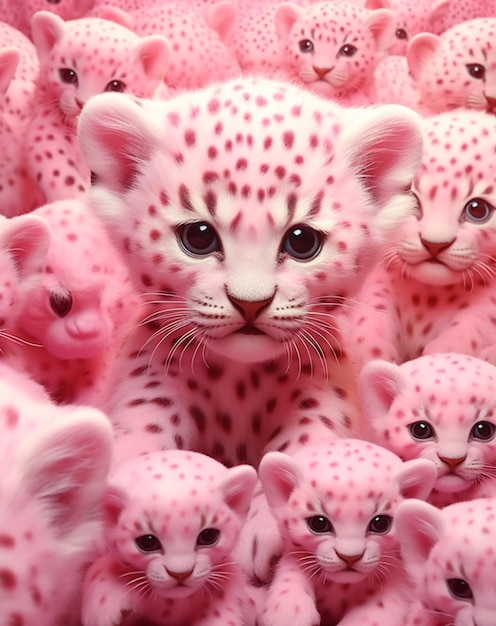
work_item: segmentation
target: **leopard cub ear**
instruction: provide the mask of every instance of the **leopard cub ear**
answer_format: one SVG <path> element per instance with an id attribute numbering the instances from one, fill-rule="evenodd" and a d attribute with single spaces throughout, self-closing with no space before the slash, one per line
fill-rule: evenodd
<path id="1" fill-rule="evenodd" d="M 78 137 L 84 159 L 92 173 L 92 179 L 95 184 L 106 187 L 109 191 L 123 194 L 131 188 L 136 178 L 159 144 L 160 130 L 139 101 L 127 95 L 115 93 L 106 93 L 92 97 L 79 116 L 78 129 Z"/>

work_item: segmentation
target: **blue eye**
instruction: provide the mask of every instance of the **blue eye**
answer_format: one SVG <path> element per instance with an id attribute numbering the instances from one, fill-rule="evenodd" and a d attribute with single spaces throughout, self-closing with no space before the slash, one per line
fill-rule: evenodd
<path id="1" fill-rule="evenodd" d="M 302 53 L 311 53 L 314 49 L 314 45 L 312 41 L 307 39 L 306 39 L 299 41 L 299 48 Z"/>
<path id="2" fill-rule="evenodd" d="M 159 539 L 155 535 L 149 534 L 135 538 L 135 543 L 140 551 L 146 553 L 150 552 L 154 552 L 162 550 L 162 545 Z"/>
<path id="3" fill-rule="evenodd" d="M 468 221 L 476 223 L 486 223 L 492 216 L 495 208 L 488 202 L 481 198 L 475 198 L 467 202 L 463 209 L 462 217 Z"/>
<path id="4" fill-rule="evenodd" d="M 303 225 L 296 225 L 287 232 L 283 240 L 281 250 L 297 260 L 308 260 L 314 258 L 321 251 L 323 237 L 322 234 L 310 227 Z"/>
<path id="5" fill-rule="evenodd" d="M 333 528 L 331 522 L 324 516 L 315 515 L 306 519 L 308 528 L 313 532 L 317 534 L 333 532 Z"/>
<path id="6" fill-rule="evenodd" d="M 466 600 L 473 599 L 473 595 L 471 589 L 469 585 L 464 579 L 455 578 L 446 580 L 446 582 L 449 590 L 452 596 L 459 599 Z"/>
<path id="7" fill-rule="evenodd" d="M 221 247 L 220 240 L 214 228 L 206 222 L 196 222 L 183 225 L 178 232 L 178 236 L 180 243 L 184 250 L 194 256 L 205 256 L 221 251 Z"/>

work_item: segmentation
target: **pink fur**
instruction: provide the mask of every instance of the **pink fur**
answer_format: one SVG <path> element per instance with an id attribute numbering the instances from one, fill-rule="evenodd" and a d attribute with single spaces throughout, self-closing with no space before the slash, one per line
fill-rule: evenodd
<path id="1" fill-rule="evenodd" d="M 27 142 L 27 163 L 29 173 L 40 186 L 46 202 L 77 197 L 84 194 L 90 182 L 90 172 L 81 156 L 76 136 L 77 119 L 83 107 L 92 96 L 107 91 L 121 91 L 140 97 L 152 97 L 160 86 L 166 69 L 169 53 L 169 42 L 158 35 L 142 38 L 121 24 L 98 18 L 83 18 L 65 21 L 49 11 L 40 11 L 32 19 L 32 33 L 40 63 L 36 97 L 38 103 L 29 124 Z"/>
<path id="2" fill-rule="evenodd" d="M 428 496 L 436 473 L 433 465 L 427 459 L 402 463 L 399 457 L 379 446 L 361 440 L 343 439 L 306 447 L 291 456 L 272 451 L 262 459 L 259 470 L 261 481 L 283 537 L 284 551 L 271 584 L 260 620 L 263 626 L 284 626 L 289 623 L 299 626 L 316 626 L 320 623 L 346 625 L 360 624 L 398 626 L 406 614 L 409 601 L 408 587 L 400 558 L 394 527 L 394 516 L 400 502 L 405 498 Z"/>
<path id="3" fill-rule="evenodd" d="M 55 406 L 40 386 L 2 363 L 0 369 L 0 486 L 1 499 L 0 520 L 0 623 L 5 624 L 21 624 L 25 626 L 76 626 L 79 622 L 80 592 L 84 568 L 98 546 L 100 526 L 97 516 L 97 505 L 103 490 L 110 460 L 112 439 L 110 426 L 106 417 L 95 409 Z"/>
<path id="4" fill-rule="evenodd" d="M 360 380 L 363 405 L 371 430 L 370 437 L 405 460 L 424 458 L 434 463 L 437 470 L 437 480 L 429 501 L 438 506 L 489 495 L 496 495 L 496 448 L 495 444 L 496 420 L 493 415 L 496 409 L 496 366 L 468 355 L 448 353 L 423 356 L 400 365 L 382 361 L 371 361 L 362 370 Z"/>
<path id="5" fill-rule="evenodd" d="M 244 465 L 228 469 L 218 462 L 202 454 L 177 450 L 169 450 L 139 457 L 120 467 L 112 476 L 103 501 L 107 552 L 94 563 L 87 574 L 83 601 L 83 626 L 111 626 L 120 622 L 121 615 L 125 613 L 135 620 L 150 619 L 177 626 L 213 626 L 221 624 L 241 626 L 247 623 L 246 587 L 240 568 L 233 560 L 233 550 L 248 509 L 256 477 L 254 468 Z"/>
<path id="6" fill-rule="evenodd" d="M 492 498 L 484 498 L 450 505 L 441 510 L 427 503 L 416 500 L 407 501 L 399 505 L 396 517 L 397 533 L 405 563 L 413 586 L 414 603 L 405 622 L 406 626 L 489 626 L 493 623 L 496 610 L 494 578 L 493 574 L 496 563 L 494 554 L 496 501 Z"/>

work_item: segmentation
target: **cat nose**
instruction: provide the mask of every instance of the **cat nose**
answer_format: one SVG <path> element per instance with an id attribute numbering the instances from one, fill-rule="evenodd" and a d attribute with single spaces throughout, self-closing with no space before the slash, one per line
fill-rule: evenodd
<path id="1" fill-rule="evenodd" d="M 343 561 L 350 567 L 362 559 L 364 553 L 362 552 L 361 554 L 355 555 L 344 555 L 336 551 L 337 556 Z"/>
<path id="2" fill-rule="evenodd" d="M 439 459 L 444 463 L 452 470 L 454 469 L 465 461 L 466 457 L 454 458 L 443 457 L 439 455 L 438 454 Z"/>
<path id="3" fill-rule="evenodd" d="M 451 241 L 439 242 L 435 242 L 429 241 L 421 237 L 420 238 L 421 242 L 434 259 L 436 257 L 440 254 L 439 253 L 448 248 L 452 245 L 455 240 L 453 238 Z"/>
<path id="4" fill-rule="evenodd" d="M 319 78 L 323 79 L 328 73 L 332 71 L 333 68 L 322 67 L 312 66 L 313 70 L 317 74 Z"/>
<path id="5" fill-rule="evenodd" d="M 269 298 L 259 301 L 248 301 L 239 299 L 227 294 L 230 301 L 234 307 L 234 308 L 238 310 L 247 322 L 252 322 L 257 318 L 264 309 L 268 307 L 274 298 L 274 294 Z"/>
<path id="6" fill-rule="evenodd" d="M 175 579 L 179 582 L 183 582 L 188 578 L 190 577 L 193 572 L 193 570 L 178 572 L 170 570 L 166 567 L 166 571 L 169 575 L 170 576 Z"/>

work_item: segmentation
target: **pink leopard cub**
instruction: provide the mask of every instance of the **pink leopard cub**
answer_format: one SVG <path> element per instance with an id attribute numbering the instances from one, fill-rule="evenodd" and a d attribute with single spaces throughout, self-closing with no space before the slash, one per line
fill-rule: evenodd
<path id="1" fill-rule="evenodd" d="M 42 270 L 51 239 L 51 234 L 47 223 L 39 217 L 31 213 L 10 218 L 0 217 L 0 353 L 3 358 L 10 358 L 16 353 L 18 340 L 16 336 L 17 322 L 22 310 L 22 299 L 20 295 L 23 291 L 33 289 L 41 281 Z"/>
<path id="2" fill-rule="evenodd" d="M 46 221 L 50 229 L 51 239 L 43 264 L 42 275 L 37 282 L 20 287 L 19 294 L 21 305 L 17 321 L 16 336 L 24 341 L 17 351 L 16 364 L 45 386 L 57 402 L 75 402 L 101 406 L 105 403 L 114 362 L 124 337 L 139 319 L 141 312 L 138 297 L 130 282 L 129 273 L 99 220 L 93 213 L 84 199 L 53 202 L 36 210 L 32 214 Z"/>
<path id="3" fill-rule="evenodd" d="M 35 105 L 35 82 L 39 69 L 38 60 L 34 46 L 28 38 L 9 24 L 0 21 L 0 164 L 0 214 L 9 217 L 31 211 L 40 201 L 41 195 L 36 183 L 30 177 L 25 165 L 25 142 L 29 120 Z"/>
<path id="4" fill-rule="evenodd" d="M 92 564 L 86 577 L 82 614 L 83 626 L 116 626 L 124 623 L 124 616 L 133 620 L 147 620 L 163 626 L 217 626 L 221 624 L 241 626 L 247 623 L 243 610 L 246 599 L 246 588 L 240 568 L 233 560 L 233 551 L 246 516 L 256 480 L 256 472 L 253 467 L 244 465 L 228 468 L 211 458 L 199 453 L 177 450 L 168 450 L 138 457 L 121 466 L 111 477 L 109 486 L 103 500 L 104 531 L 108 552 Z"/>
<path id="5" fill-rule="evenodd" d="M 0 624 L 7 626 L 76 626 L 80 624 L 81 588 L 84 567 L 98 545 L 101 527 L 97 513 L 110 461 L 112 440 L 110 424 L 104 415 L 95 409 L 84 407 L 60 407 L 53 404 L 40 386 L 1 362 L 0 374 Z"/>
<path id="6" fill-rule="evenodd" d="M 231 79 L 241 74 L 241 69 L 235 55 L 229 47 L 235 15 L 235 8 L 233 0 L 214 3 L 210 6 L 201 7 L 190 1 L 186 2 L 150 2 L 141 8 L 130 13 L 134 31 L 143 37 L 159 34 L 167 39 L 170 43 L 172 51 L 169 58 L 165 75 L 166 90 L 165 98 L 168 94 L 167 87 L 174 92 L 200 88 L 212 83 Z"/>
<path id="7" fill-rule="evenodd" d="M 403 463 L 396 455 L 375 444 L 355 439 L 342 439 L 332 442 L 308 446 L 290 456 L 279 452 L 270 452 L 262 459 L 259 470 L 260 479 L 283 538 L 284 551 L 269 589 L 260 623 L 264 626 L 317 626 L 321 624 L 398 626 L 406 614 L 408 587 L 400 557 L 394 519 L 399 504 L 405 497 L 427 497 L 435 477 L 435 469 L 430 461 L 420 460 Z"/>
<path id="8" fill-rule="evenodd" d="M 396 19 L 394 12 L 387 9 L 367 10 L 348 2 L 318 2 L 304 8 L 292 3 L 282 3 L 275 11 L 276 29 L 284 55 L 283 66 L 287 68 L 292 79 L 301 85 L 319 94 L 349 106 L 367 105 L 375 102 L 374 68 L 389 46 L 394 34 Z"/>
<path id="9" fill-rule="evenodd" d="M 406 218 L 400 226 L 396 237 L 386 249 L 382 260 L 368 275 L 351 313 L 350 327 L 354 330 L 347 334 L 348 346 L 360 368 L 367 361 L 378 358 L 399 363 L 416 358 L 421 355 L 455 351 L 483 358 L 495 359 L 491 352 L 494 341 L 496 294 L 495 272 L 496 264 L 496 162 L 494 158 L 496 139 L 496 118 L 481 111 L 460 111 L 431 116 L 423 121 L 424 143 L 422 163 L 414 180 L 412 191 L 417 201 L 417 211 Z"/>
<path id="10" fill-rule="evenodd" d="M 84 18 L 66 21 L 49 11 L 37 12 L 32 21 L 32 33 L 40 63 L 40 70 L 36 95 L 38 104 L 29 125 L 27 141 L 27 165 L 30 174 L 40 187 L 46 202 L 77 197 L 85 193 L 90 181 L 90 171 L 82 159 L 76 137 L 76 127 L 78 116 L 89 99 L 97 94 L 109 91 L 127 93 L 144 98 L 153 96 L 161 84 L 166 70 L 169 54 L 169 43 L 161 36 L 140 37 L 121 24 L 98 18 Z"/>
<path id="11" fill-rule="evenodd" d="M 412 603 L 404 626 L 494 626 L 496 613 L 496 587 L 494 575 L 496 560 L 494 548 L 496 541 L 496 498 L 482 498 L 453 504 L 441 510 L 425 502 L 417 500 L 406 501 L 399 506 L 396 516 L 396 528 L 405 565 L 412 583 Z"/>
<path id="12" fill-rule="evenodd" d="M 362 404 L 371 428 L 370 437 L 405 460 L 424 458 L 434 463 L 437 471 L 437 480 L 428 500 L 437 506 L 444 506 L 458 501 L 496 494 L 496 366 L 477 358 L 456 353 L 443 353 L 423 356 L 400 365 L 378 360 L 367 363 L 361 372 L 360 381 Z"/>
<path id="13" fill-rule="evenodd" d="M 83 17 L 91 8 L 94 4 L 94 0 L 20 0 L 13 2 L 10 0 L 0 0 L 0 11 L 1 19 L 7 23 L 13 26 L 20 31 L 27 37 L 31 38 L 32 34 L 31 29 L 31 18 L 36 12 L 44 10 L 49 11 L 56 14 L 65 20 Z"/>
<path id="14" fill-rule="evenodd" d="M 425 115 L 431 115 L 459 108 L 472 109 L 494 113 L 496 109 L 496 52 L 493 44 L 496 31 L 496 17 L 480 18 L 461 22 L 438 35 L 431 33 L 419 33 L 409 42 L 406 53 L 409 67 L 418 93 L 418 101 L 414 107 Z"/>

